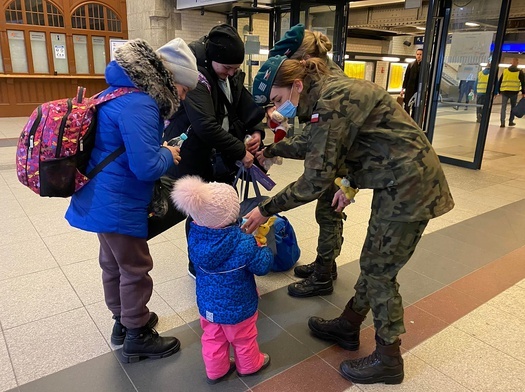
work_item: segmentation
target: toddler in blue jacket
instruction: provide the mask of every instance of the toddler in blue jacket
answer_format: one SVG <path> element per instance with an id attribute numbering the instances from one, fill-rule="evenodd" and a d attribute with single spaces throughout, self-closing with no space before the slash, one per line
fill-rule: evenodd
<path id="1" fill-rule="evenodd" d="M 196 293 L 201 325 L 204 332 L 202 336 L 202 354 L 206 369 L 208 383 L 214 384 L 224 379 L 236 369 L 240 377 L 254 374 L 267 367 L 270 362 L 270 357 L 259 350 L 256 327 L 258 298 L 254 274 L 261 276 L 269 273 L 273 260 L 273 254 L 268 247 L 258 247 L 254 237 L 241 231 L 238 221 L 240 208 L 238 195 L 231 185 L 216 182 L 206 183 L 198 176 L 187 176 L 177 181 L 171 195 L 175 205 L 181 210 L 193 218 L 188 237 L 189 258 L 194 262 L 196 273 Z M 229 354 L 230 343 L 233 347 L 234 358 L 230 359 Z"/>

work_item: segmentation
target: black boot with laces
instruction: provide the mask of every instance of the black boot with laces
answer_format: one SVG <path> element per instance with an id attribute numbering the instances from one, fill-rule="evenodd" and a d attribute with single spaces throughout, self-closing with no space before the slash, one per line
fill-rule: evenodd
<path id="1" fill-rule="evenodd" d="M 318 256 L 317 259 L 313 262 L 309 264 L 303 265 L 298 266 L 294 268 L 294 275 L 298 277 L 303 279 L 307 278 L 314 272 L 314 268 L 315 264 L 321 262 L 321 260 Z M 335 262 L 335 260 L 332 265 L 331 272 L 331 274 L 332 280 L 336 280 L 338 275 L 337 272 L 337 266 Z"/>
<path id="2" fill-rule="evenodd" d="M 344 378 L 354 383 L 371 384 L 376 383 L 395 384 L 399 384 L 403 381 L 404 375 L 403 360 L 400 350 L 400 340 L 388 345 L 381 339 L 376 337 L 376 350 L 370 355 L 361 359 L 343 361 L 340 366 L 341 373 Z"/>
<path id="3" fill-rule="evenodd" d="M 331 275 L 331 265 L 323 265 L 315 262 L 314 271 L 307 279 L 288 285 L 288 291 L 289 295 L 295 297 L 308 297 L 320 295 L 327 295 L 333 293 L 333 283 Z"/>

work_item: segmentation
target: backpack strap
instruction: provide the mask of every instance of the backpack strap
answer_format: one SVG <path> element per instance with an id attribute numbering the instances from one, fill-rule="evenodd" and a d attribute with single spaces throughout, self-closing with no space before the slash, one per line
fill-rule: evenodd
<path id="1" fill-rule="evenodd" d="M 91 179 L 97 174 L 103 170 L 107 165 L 113 161 L 125 151 L 125 147 L 126 146 L 122 145 L 110 154 L 107 156 L 89 172 L 86 175 L 87 178 Z"/>
<path id="2" fill-rule="evenodd" d="M 96 106 L 116 98 L 130 93 L 139 92 L 140 90 L 136 88 L 122 87 L 115 90 L 111 92 L 100 98 L 99 97 L 100 93 L 96 94 L 92 99 L 93 106 Z M 123 153 L 125 152 L 125 147 L 126 146 L 122 145 L 114 151 L 107 156 L 89 172 L 85 175 L 90 179 L 102 171 L 107 165 L 113 161 Z M 83 92 L 79 91 L 77 98 L 83 96 Z"/>
<path id="3" fill-rule="evenodd" d="M 114 90 L 103 96 L 104 97 L 99 97 L 101 93 L 101 92 L 92 97 L 92 102 L 94 106 L 99 105 L 108 101 L 127 94 L 141 91 L 137 88 L 131 87 L 122 87 Z"/>

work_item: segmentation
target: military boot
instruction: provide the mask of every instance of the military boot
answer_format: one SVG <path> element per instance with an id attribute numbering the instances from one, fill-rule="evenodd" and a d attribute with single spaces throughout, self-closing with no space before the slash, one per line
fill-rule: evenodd
<path id="1" fill-rule="evenodd" d="M 124 341 L 126 335 L 127 329 L 121 322 L 121 317 L 113 315 L 113 319 L 115 320 L 111 336 L 111 343 L 115 345 L 122 345 Z M 158 316 L 154 312 L 150 312 L 150 317 L 146 325 L 151 328 L 154 328 L 158 322 Z"/>
<path id="2" fill-rule="evenodd" d="M 343 361 L 339 367 L 343 377 L 355 383 L 370 384 L 376 383 L 395 384 L 400 384 L 403 380 L 404 376 L 403 361 L 400 350 L 400 340 L 398 339 L 395 343 L 387 344 L 381 339 L 376 336 L 376 349 L 370 356 L 358 359 Z"/>
<path id="3" fill-rule="evenodd" d="M 324 265 L 319 263 L 315 263 L 314 268 L 314 272 L 307 278 L 301 281 L 288 285 L 288 291 L 289 295 L 295 297 L 309 297 L 319 295 L 327 295 L 333 293 L 333 283 L 331 275 L 331 265 Z"/>
<path id="4" fill-rule="evenodd" d="M 347 350 L 354 351 L 358 349 L 359 347 L 360 326 L 366 317 L 355 312 L 352 308 L 353 297 L 346 306 L 341 316 L 331 320 L 326 320 L 319 317 L 311 317 L 308 322 L 308 325 L 313 334 L 317 337 L 324 340 L 334 341 L 341 347 Z"/>
<path id="5" fill-rule="evenodd" d="M 177 352 L 180 348 L 180 341 L 174 337 L 161 337 L 154 329 L 144 326 L 144 327 L 132 329 L 128 329 L 126 335 L 122 351 L 122 356 L 125 362 L 129 363 L 136 362 L 143 358 L 157 359 L 167 357 Z"/>
<path id="6" fill-rule="evenodd" d="M 315 261 L 309 264 L 305 265 L 301 265 L 294 268 L 294 272 L 295 276 L 304 279 L 308 278 L 314 271 L 314 267 L 316 262 L 321 262 L 321 260 L 319 256 L 318 256 Z M 331 272 L 332 280 L 336 280 L 337 278 L 337 266 L 335 262 L 335 260 L 332 265 L 332 266 Z"/>

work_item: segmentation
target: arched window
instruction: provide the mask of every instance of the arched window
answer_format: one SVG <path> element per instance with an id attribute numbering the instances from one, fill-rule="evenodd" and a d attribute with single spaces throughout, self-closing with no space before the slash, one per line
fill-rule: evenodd
<path id="1" fill-rule="evenodd" d="M 7 7 L 5 12 L 6 22 L 8 23 L 34 25 L 56 27 L 64 27 L 64 20 L 63 15 L 57 7 L 49 1 L 43 0 L 13 0 Z"/>
<path id="2" fill-rule="evenodd" d="M 78 29 L 85 29 L 99 31 L 121 32 L 121 22 L 117 15 L 110 9 L 102 4 L 92 3 L 88 3 L 77 8 L 72 15 L 72 27 Z"/>

